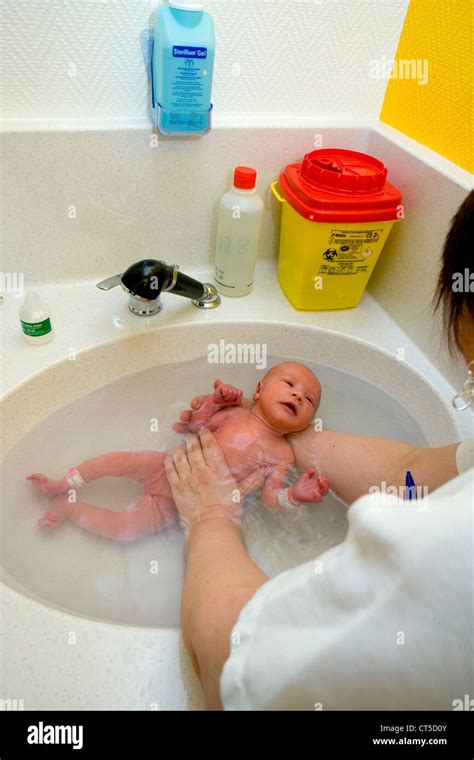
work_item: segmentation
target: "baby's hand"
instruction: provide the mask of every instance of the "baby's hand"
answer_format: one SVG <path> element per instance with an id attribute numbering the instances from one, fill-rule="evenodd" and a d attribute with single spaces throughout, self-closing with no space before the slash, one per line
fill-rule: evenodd
<path id="1" fill-rule="evenodd" d="M 242 396 L 242 391 L 230 385 L 223 384 L 221 380 L 217 379 L 214 383 L 214 393 L 211 395 L 201 395 L 193 398 L 190 405 L 191 409 L 180 412 L 179 421 L 172 426 L 175 431 L 181 433 L 197 433 L 207 426 L 211 417 L 224 406 L 240 403 Z"/>
<path id="2" fill-rule="evenodd" d="M 213 397 L 216 403 L 221 404 L 230 405 L 239 403 L 242 397 L 242 390 L 230 385 L 222 383 L 218 378 L 214 383 L 214 393 Z"/>
<path id="3" fill-rule="evenodd" d="M 220 409 L 211 395 L 206 396 L 198 396 L 193 398 L 191 402 L 191 409 L 181 412 L 179 418 L 179 422 L 173 424 L 172 428 L 177 432 L 182 433 L 198 433 L 201 429 L 207 425 L 210 419 L 214 413 Z"/>
<path id="4" fill-rule="evenodd" d="M 329 490 L 329 480 L 324 476 L 317 476 L 315 469 L 310 469 L 299 477 L 295 483 L 291 486 L 289 494 L 295 501 L 302 503 L 320 503 L 327 494 Z"/>

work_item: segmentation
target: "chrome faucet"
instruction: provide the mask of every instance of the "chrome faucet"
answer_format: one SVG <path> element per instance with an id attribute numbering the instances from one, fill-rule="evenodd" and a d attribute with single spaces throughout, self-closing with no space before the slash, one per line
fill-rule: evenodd
<path id="1" fill-rule="evenodd" d="M 202 309 L 216 308 L 220 303 L 220 298 L 214 286 L 209 283 L 202 283 L 180 272 L 178 265 L 169 265 L 162 261 L 148 259 L 137 262 L 131 266 L 123 273 L 112 276 L 98 283 L 97 287 L 102 290 L 108 290 L 120 284 L 125 291 L 130 295 L 129 309 L 135 314 L 142 316 L 149 316 L 159 313 L 162 308 L 160 297 L 162 292 L 169 292 L 190 299 L 195 306 Z"/>

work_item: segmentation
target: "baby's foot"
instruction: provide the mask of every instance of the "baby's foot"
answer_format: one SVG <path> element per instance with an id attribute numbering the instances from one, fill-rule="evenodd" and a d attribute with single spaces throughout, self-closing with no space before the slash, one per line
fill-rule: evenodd
<path id="1" fill-rule="evenodd" d="M 64 485 L 62 480 L 52 480 L 47 478 L 47 476 L 41 473 L 34 473 L 26 477 L 26 480 L 30 480 L 37 491 L 53 497 L 62 493 L 65 491 Z"/>
<path id="2" fill-rule="evenodd" d="M 61 495 L 54 498 L 51 503 L 51 509 L 44 513 L 42 517 L 38 521 L 38 526 L 42 528 L 54 528 L 66 518 L 69 506 L 68 498 L 64 495 Z"/>

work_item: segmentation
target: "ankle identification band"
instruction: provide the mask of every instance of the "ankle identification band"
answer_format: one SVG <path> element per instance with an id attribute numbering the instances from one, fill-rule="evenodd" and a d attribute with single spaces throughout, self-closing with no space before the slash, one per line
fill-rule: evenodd
<path id="1" fill-rule="evenodd" d="M 79 487 L 85 485 L 86 481 L 82 477 L 76 467 L 68 468 L 66 475 L 66 479 L 71 486 Z"/>

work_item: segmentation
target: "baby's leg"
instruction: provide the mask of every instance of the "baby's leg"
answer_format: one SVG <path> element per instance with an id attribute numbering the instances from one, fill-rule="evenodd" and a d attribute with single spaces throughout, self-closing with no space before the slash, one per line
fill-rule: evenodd
<path id="1" fill-rule="evenodd" d="M 65 519 L 69 519 L 73 522 L 86 530 L 115 540 L 124 541 L 134 540 L 146 534 L 164 529 L 174 521 L 177 515 L 177 511 L 172 499 L 164 497 L 153 497 L 145 494 L 132 510 L 117 512 L 108 509 L 96 507 L 82 502 L 69 503 L 67 495 L 59 495 L 52 500 L 51 507 L 38 522 L 39 527 L 53 528 Z"/>
<path id="2" fill-rule="evenodd" d="M 124 477 L 139 480 L 145 479 L 162 467 L 165 454 L 161 452 L 145 451 L 132 452 L 124 451 L 117 451 L 89 459 L 79 465 L 77 469 L 82 477 L 87 483 L 105 476 Z M 53 497 L 67 492 L 73 487 L 65 477 L 55 481 L 40 473 L 35 473 L 25 478 L 31 481 L 39 491 Z"/>

